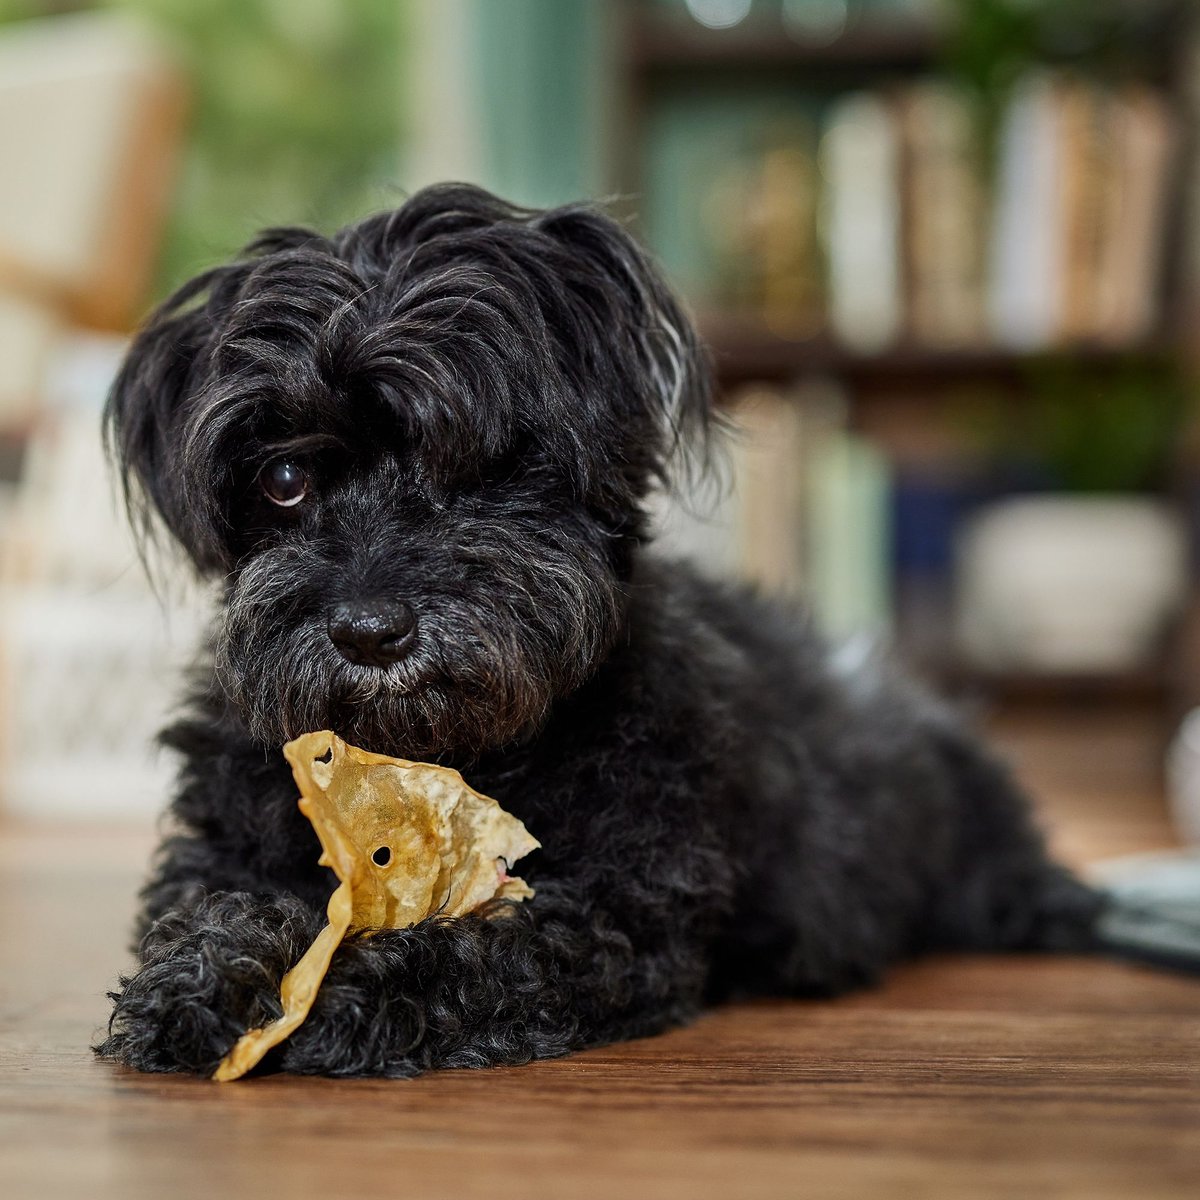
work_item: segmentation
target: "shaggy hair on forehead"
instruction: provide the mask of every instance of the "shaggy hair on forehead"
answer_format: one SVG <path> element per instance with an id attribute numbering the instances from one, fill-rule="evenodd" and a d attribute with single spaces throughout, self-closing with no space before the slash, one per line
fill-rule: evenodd
<path id="1" fill-rule="evenodd" d="M 708 375 L 690 325 L 634 243 L 606 218 L 583 206 L 538 213 L 516 208 L 473 188 L 430 188 L 393 213 L 380 214 L 327 239 L 302 228 L 267 230 L 238 261 L 204 273 L 178 291 L 140 334 L 114 389 L 109 421 L 118 458 L 141 487 L 126 487 L 132 500 L 144 494 L 203 569 L 229 569 L 233 560 L 227 540 L 234 505 L 265 454 L 326 444 L 354 448 L 400 440 L 418 450 L 424 470 L 448 487 L 461 475 L 503 471 L 516 459 L 532 459 L 553 472 L 569 492 L 622 523 L 631 519 L 651 477 L 661 478 L 671 448 L 694 447 L 709 414 Z"/>
<path id="2" fill-rule="evenodd" d="M 531 213 L 468 186 L 444 186 L 328 237 L 296 229 L 268 231 L 236 261 L 207 272 L 169 298 L 135 339 L 110 399 L 107 429 L 135 519 L 144 532 L 156 513 L 199 570 L 223 580 L 224 601 L 200 683 L 163 739 L 182 755 L 172 825 L 144 894 L 138 969 L 120 983 L 102 1054 L 145 1070 L 210 1072 L 241 1033 L 280 1014 L 279 981 L 319 930 L 334 881 L 297 801 L 279 743 L 309 729 L 328 728 L 371 750 L 453 766 L 523 821 L 543 846 L 520 865 L 537 894 L 527 903 L 350 939 L 338 949 L 308 1021 L 265 1061 L 266 1070 L 405 1076 L 434 1067 L 515 1063 L 661 1030 L 732 994 L 826 994 L 874 980 L 892 961 L 933 947 L 1095 950 L 1107 901 L 1049 860 L 1020 791 L 947 709 L 874 662 L 843 671 L 801 614 L 657 556 L 648 544 L 645 498 L 681 462 L 703 463 L 711 416 L 708 362 L 689 322 L 646 255 L 617 223 L 584 205 Z"/>

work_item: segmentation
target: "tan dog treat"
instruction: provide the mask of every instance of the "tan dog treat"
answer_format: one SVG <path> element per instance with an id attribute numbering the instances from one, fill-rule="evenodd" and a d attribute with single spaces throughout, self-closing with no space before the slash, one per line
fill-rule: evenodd
<path id="1" fill-rule="evenodd" d="M 327 906 L 328 923 L 281 983 L 282 1016 L 263 1027 L 246 1032 L 222 1061 L 213 1078 L 224 1081 L 239 1078 L 306 1019 L 335 951 L 348 931 L 404 928 L 434 914 L 457 918 L 493 899 L 524 900 L 534 893 L 523 880 L 507 875 L 509 866 L 539 845 L 519 820 L 467 785 L 457 771 L 367 752 L 347 744 L 328 730 L 303 735 L 283 747 L 301 794 L 299 808 L 314 826 L 323 848 L 319 863 L 331 867 L 340 881 Z"/>

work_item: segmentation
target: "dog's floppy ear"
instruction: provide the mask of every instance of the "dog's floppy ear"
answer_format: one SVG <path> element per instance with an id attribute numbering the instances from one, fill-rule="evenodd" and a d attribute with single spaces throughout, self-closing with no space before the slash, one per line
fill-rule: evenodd
<path id="1" fill-rule="evenodd" d="M 211 507 L 188 486 L 183 432 L 223 316 L 227 311 L 248 268 L 244 262 L 212 269 L 187 282 L 157 308 L 135 336 L 109 394 L 104 417 L 105 437 L 109 454 L 119 472 L 127 511 L 141 545 L 150 538 L 156 514 L 188 553 L 201 572 L 223 566 L 220 531 L 214 528 Z"/>
<path id="2" fill-rule="evenodd" d="M 546 211 L 534 220 L 535 227 L 558 240 L 569 253 L 571 284 L 594 317 L 599 344 L 608 352 L 600 356 L 618 402 L 631 408 L 621 414 L 640 443 L 630 448 L 634 466 L 644 468 L 647 477 L 665 480 L 673 463 L 704 464 L 712 421 L 712 371 L 708 355 L 690 319 L 651 258 L 622 225 L 593 206 L 575 205 Z"/>

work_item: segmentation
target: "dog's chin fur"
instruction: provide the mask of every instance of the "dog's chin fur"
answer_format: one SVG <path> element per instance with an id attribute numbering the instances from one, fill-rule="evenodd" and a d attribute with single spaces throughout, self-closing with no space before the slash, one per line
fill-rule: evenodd
<path id="1" fill-rule="evenodd" d="M 327 727 L 372 750 L 470 768 L 470 781 L 522 818 L 544 846 L 521 867 L 538 894 L 500 919 L 431 920 L 340 947 L 309 1019 L 272 1062 L 305 1073 L 406 1075 L 430 1067 L 516 1062 L 666 1028 L 716 997 L 745 992 L 832 992 L 872 979 L 892 961 L 930 946 L 1088 948 L 1099 899 L 1048 860 L 1019 790 L 944 710 L 911 689 L 880 677 L 839 678 L 807 624 L 747 591 L 720 587 L 645 554 L 645 497 L 678 467 L 704 462 L 712 422 L 708 363 L 690 324 L 647 257 L 615 222 L 586 206 L 527 212 L 467 186 L 442 186 L 327 238 L 306 230 L 270 230 L 237 261 L 208 271 L 168 300 L 136 338 L 109 402 L 108 431 L 138 529 L 161 522 L 201 572 L 226 581 L 212 674 L 164 739 L 184 756 L 171 834 L 145 893 L 139 970 L 122 982 L 102 1053 L 143 1069 L 211 1071 L 239 1032 L 278 1013 L 278 982 L 319 926 L 331 883 L 277 747 L 302 731 Z M 381 599 L 416 616 L 406 653 L 385 667 L 351 661 L 332 639 L 334 610 Z M 258 482 L 263 466 L 283 458 L 300 468 L 309 488 L 293 507 L 275 505 Z"/>

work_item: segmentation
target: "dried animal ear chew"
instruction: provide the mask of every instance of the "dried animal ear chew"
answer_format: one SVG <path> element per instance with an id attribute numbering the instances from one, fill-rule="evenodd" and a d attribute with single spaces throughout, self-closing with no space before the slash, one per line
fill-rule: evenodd
<path id="1" fill-rule="evenodd" d="M 350 746 L 328 730 L 304 735 L 283 747 L 301 794 L 299 808 L 314 826 L 324 850 L 318 862 L 332 868 L 341 882 L 327 904 L 328 923 L 281 983 L 282 1016 L 242 1036 L 221 1063 L 213 1078 L 224 1081 L 241 1077 L 306 1019 L 336 949 L 349 929 L 371 931 L 406 927 L 434 914 L 457 918 L 494 899 L 525 900 L 534 892 L 522 879 L 508 876 L 507 867 L 540 845 L 519 821 L 491 799 L 469 788 L 457 771 L 375 754 Z"/>

